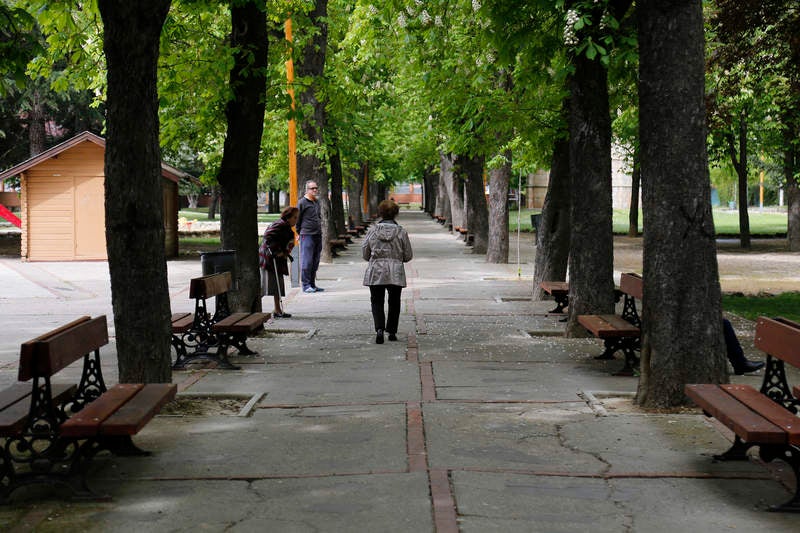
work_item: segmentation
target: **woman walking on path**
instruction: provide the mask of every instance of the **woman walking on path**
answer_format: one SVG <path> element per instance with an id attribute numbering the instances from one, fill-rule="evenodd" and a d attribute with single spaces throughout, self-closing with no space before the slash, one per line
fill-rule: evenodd
<path id="1" fill-rule="evenodd" d="M 290 206 L 283 210 L 279 219 L 271 224 L 265 231 L 259 251 L 259 261 L 261 276 L 262 295 L 272 295 L 274 299 L 274 310 L 272 316 L 276 318 L 290 318 L 291 314 L 285 313 L 282 307 L 282 296 L 285 295 L 284 276 L 289 274 L 287 258 L 291 260 L 291 252 L 294 245 L 295 235 L 292 228 L 296 224 L 299 211 L 297 207 Z"/>
<path id="2" fill-rule="evenodd" d="M 370 287 L 371 307 L 376 335 L 376 344 L 384 343 L 384 331 L 388 333 L 389 341 L 396 341 L 400 310 L 402 288 L 406 286 L 404 263 L 410 261 L 413 255 L 410 241 L 406 230 L 396 223 L 395 218 L 399 211 L 399 206 L 391 200 L 383 200 L 378 207 L 378 215 L 381 220 L 370 229 L 362 244 L 362 257 L 369 262 L 365 273 L 363 284 Z M 388 319 L 384 312 L 384 294 L 388 292 Z"/>

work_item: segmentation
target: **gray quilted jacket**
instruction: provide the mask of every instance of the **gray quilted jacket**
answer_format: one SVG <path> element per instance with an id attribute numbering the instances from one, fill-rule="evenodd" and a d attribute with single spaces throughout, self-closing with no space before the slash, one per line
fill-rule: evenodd
<path id="1" fill-rule="evenodd" d="M 363 285 L 394 285 L 402 287 L 406 286 L 405 272 L 403 263 L 411 260 L 413 255 L 410 241 L 406 230 L 391 220 L 384 221 L 382 220 L 370 229 L 362 244 L 362 257 L 369 262 L 364 277 Z"/>

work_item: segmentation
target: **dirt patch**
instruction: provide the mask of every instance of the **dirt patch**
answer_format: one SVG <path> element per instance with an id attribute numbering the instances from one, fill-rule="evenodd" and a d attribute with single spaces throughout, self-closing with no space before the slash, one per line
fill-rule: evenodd
<path id="1" fill-rule="evenodd" d="M 160 414 L 168 416 L 233 416 L 238 415 L 247 402 L 247 399 L 237 398 L 211 397 L 201 397 L 181 396 L 166 404 L 162 409 Z"/>
<path id="2" fill-rule="evenodd" d="M 600 397 L 598 399 L 609 414 L 613 413 L 620 414 L 697 414 L 702 411 L 696 406 L 681 406 L 672 408 L 654 409 L 646 409 L 636 405 L 631 397 Z"/>

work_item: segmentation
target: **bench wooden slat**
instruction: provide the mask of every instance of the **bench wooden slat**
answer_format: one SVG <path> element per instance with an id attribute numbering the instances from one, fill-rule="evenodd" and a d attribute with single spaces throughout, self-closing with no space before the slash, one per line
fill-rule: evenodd
<path id="1" fill-rule="evenodd" d="M 99 435 L 100 424 L 115 412 L 142 389 L 143 384 L 119 384 L 109 389 L 83 409 L 71 417 L 61 425 L 61 434 L 65 437 L 87 437 Z"/>
<path id="2" fill-rule="evenodd" d="M 563 294 L 568 293 L 569 289 L 569 283 L 564 281 L 542 281 L 539 285 L 543 290 L 549 294 L 554 295 L 558 293 Z"/>
<path id="3" fill-rule="evenodd" d="M 190 330 L 194 322 L 194 313 L 173 313 L 171 319 L 172 331 L 176 333 L 182 333 Z"/>
<path id="4" fill-rule="evenodd" d="M 692 384 L 684 386 L 687 396 L 691 399 L 708 414 L 716 418 L 727 427 L 732 430 L 745 442 L 756 442 L 764 444 L 787 444 L 787 435 L 785 431 L 750 409 L 717 385 L 711 384 Z"/>
<path id="5" fill-rule="evenodd" d="M 20 383 L 16 383 L 1 391 L 0 392 L 0 410 L 4 409 L 11 405 L 29 397 L 31 393 L 31 386 L 28 384 Z"/>
<path id="6" fill-rule="evenodd" d="M 100 425 L 100 434 L 109 436 L 122 435 L 135 435 L 152 419 L 162 406 L 176 397 L 177 385 L 173 384 L 146 384 L 137 394 L 123 405 Z"/>
<path id="7" fill-rule="evenodd" d="M 16 435 L 24 426 L 30 413 L 30 404 L 31 386 L 27 384 L 15 384 L 4 392 L 14 389 L 4 398 L 11 398 L 16 392 L 19 387 L 24 389 L 25 395 L 19 398 L 19 400 L 6 405 L 0 413 L 0 436 L 9 436 Z M 73 384 L 52 384 L 51 388 L 53 403 L 57 405 L 64 403 L 75 394 L 77 386 Z"/>
<path id="8" fill-rule="evenodd" d="M 190 279 L 190 285 L 189 296 L 194 299 L 201 298 L 207 298 L 221 294 L 228 291 L 232 286 L 232 278 L 230 272 L 221 272 L 216 274 Z"/>
<path id="9" fill-rule="evenodd" d="M 271 315 L 268 313 L 234 313 L 213 325 L 212 330 L 216 332 L 243 333 L 248 333 L 260 327 L 263 323 L 269 319 Z"/>
<path id="10" fill-rule="evenodd" d="M 620 280 L 620 290 L 625 293 L 639 300 L 643 300 L 643 280 L 640 275 L 633 273 L 622 273 Z"/>
<path id="11" fill-rule="evenodd" d="M 775 425 L 783 429 L 788 435 L 788 440 L 789 444 L 800 444 L 800 418 L 796 416 L 751 386 L 739 384 L 727 384 L 719 386 L 720 388 Z"/>
<path id="12" fill-rule="evenodd" d="M 638 337 L 640 334 L 640 329 L 619 316 L 615 315 L 579 315 L 578 318 L 579 323 L 597 337 L 601 338 L 622 337 Z"/>
<path id="13" fill-rule="evenodd" d="M 772 319 L 765 317 L 761 317 L 757 320 L 756 333 L 754 341 L 755 347 L 764 352 L 800 368 L 800 325 L 785 319 Z"/>
<path id="14" fill-rule="evenodd" d="M 22 344 L 18 377 L 19 381 L 27 381 L 37 374 L 41 376 L 51 376 L 83 356 L 108 343 L 108 333 L 105 315 L 90 319 L 79 319 L 46 335 Z"/>

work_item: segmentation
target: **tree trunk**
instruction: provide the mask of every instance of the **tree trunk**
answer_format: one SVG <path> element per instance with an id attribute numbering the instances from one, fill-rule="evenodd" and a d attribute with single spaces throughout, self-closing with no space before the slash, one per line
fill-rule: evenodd
<path id="1" fill-rule="evenodd" d="M 629 224 L 628 237 L 637 237 L 639 233 L 638 231 L 640 186 L 641 182 L 641 172 L 638 149 L 635 149 L 633 159 L 632 181 L 630 201 L 629 218 Z"/>
<path id="2" fill-rule="evenodd" d="M 555 141 L 547 191 L 541 214 L 541 221 L 536 236 L 536 249 L 533 285 L 533 300 L 543 300 L 544 293 L 538 285 L 543 281 L 565 281 L 566 277 L 570 246 L 570 213 L 571 197 L 570 190 L 569 139 L 561 138 Z"/>
<path id="3" fill-rule="evenodd" d="M 424 211 L 432 216 L 437 209 L 438 179 L 438 174 L 434 173 L 432 167 L 426 167 L 423 178 L 423 193 Z"/>
<path id="4" fill-rule="evenodd" d="M 232 2 L 230 7 L 232 24 L 231 43 L 235 50 L 233 66 L 231 70 L 229 84 L 232 95 L 226 106 L 227 129 L 222 160 L 218 177 L 221 190 L 221 248 L 236 251 L 238 289 L 229 292 L 229 304 L 234 312 L 261 311 L 260 276 L 258 262 L 257 239 L 258 235 L 257 216 L 257 186 L 259 170 L 259 154 L 263 129 L 265 104 L 263 96 L 266 90 L 266 72 L 268 56 L 266 15 L 256 1 L 244 3 Z"/>
<path id="5" fill-rule="evenodd" d="M 786 185 L 787 217 L 787 243 L 790 251 L 800 251 L 800 186 L 795 175 L 800 159 L 800 151 L 793 143 L 793 134 L 791 129 L 784 129 L 784 162 L 783 166 Z"/>
<path id="6" fill-rule="evenodd" d="M 208 208 L 208 220 L 215 220 L 220 198 L 220 190 L 218 185 L 214 185 L 212 189 L 210 196 L 210 200 Z"/>
<path id="7" fill-rule="evenodd" d="M 445 176 L 446 160 L 444 155 L 440 153 L 440 163 L 439 176 L 436 194 L 436 207 L 434 213 L 435 215 L 443 217 L 445 220 L 445 224 L 452 224 L 452 217 L 450 205 L 448 181 Z M 449 160 L 447 160 L 448 169 L 449 167 Z"/>
<path id="8" fill-rule="evenodd" d="M 38 89 L 32 91 L 31 100 L 31 107 L 28 113 L 28 120 L 27 118 L 30 155 L 34 156 L 44 151 L 46 147 L 46 142 L 45 123 L 46 119 L 40 93 Z"/>
<path id="9" fill-rule="evenodd" d="M 338 149 L 334 149 L 331 154 L 331 192 L 330 196 L 332 229 L 334 238 L 338 238 L 338 235 L 346 233 L 342 188 L 343 179 L 340 153 Z"/>
<path id="10" fill-rule="evenodd" d="M 509 222 L 508 195 L 511 172 L 512 151 L 508 150 L 503 154 L 506 162 L 501 166 L 490 171 L 490 200 L 487 258 L 488 263 L 508 263 L 509 249 Z"/>
<path id="11" fill-rule="evenodd" d="M 598 58 L 591 60 L 580 54 L 574 60 L 575 69 L 571 82 L 569 125 L 570 131 L 569 159 L 570 163 L 572 213 L 569 264 L 569 312 L 565 334 L 569 336 L 587 336 L 587 331 L 576 321 L 579 314 L 613 314 L 614 305 L 611 163 L 611 125 L 608 100 L 607 71 Z"/>
<path id="12" fill-rule="evenodd" d="M 480 156 L 469 157 L 458 155 L 454 157 L 454 180 L 464 183 L 465 201 L 465 226 L 474 237 L 472 250 L 474 254 L 486 254 L 488 246 L 488 214 L 483 177 L 484 157 Z"/>
<path id="13" fill-rule="evenodd" d="M 170 324 L 170 306 L 164 241 L 163 206 L 157 87 L 156 83 L 160 33 L 170 4 L 169 0 L 143 0 L 139 2 L 98 1 L 104 29 L 103 44 L 107 67 L 106 137 L 105 160 L 105 202 L 106 236 L 120 382 L 162 383 L 171 381 Z"/>
<path id="14" fill-rule="evenodd" d="M 726 353 L 722 333 L 721 294 L 719 282 L 706 148 L 704 93 L 704 43 L 702 1 L 661 3 L 657 0 L 645 0 L 638 3 L 640 62 L 640 141 L 644 222 L 643 257 L 644 296 L 642 318 L 641 374 L 636 401 L 647 407 L 668 407 L 686 403 L 685 383 L 720 383 L 726 380 Z"/>
<path id="15" fill-rule="evenodd" d="M 362 201 L 361 197 L 363 185 L 362 181 L 364 172 L 364 165 L 361 165 L 354 169 L 350 178 L 347 183 L 348 199 L 348 224 L 350 220 L 354 225 L 359 225 L 363 222 Z"/>
<path id="16" fill-rule="evenodd" d="M 742 111 L 739 118 L 739 136 L 738 159 L 734 135 L 732 134 L 727 135 L 728 149 L 730 157 L 738 178 L 738 194 L 740 241 L 740 247 L 746 249 L 751 249 L 751 244 L 748 207 L 749 203 L 748 196 L 748 185 L 747 180 L 748 176 L 747 147 L 747 111 Z"/>
<path id="17" fill-rule="evenodd" d="M 326 125 L 325 103 L 318 98 L 319 84 L 323 78 L 327 46 L 328 27 L 327 22 L 327 0 L 316 0 L 313 11 L 309 13 L 309 19 L 312 23 L 313 28 L 308 29 L 307 34 L 310 38 L 303 49 L 300 61 L 296 65 L 297 77 L 311 80 L 309 86 L 298 95 L 302 107 L 311 109 L 310 115 L 304 117 L 300 124 L 302 135 L 313 146 L 312 151 L 298 154 L 297 161 L 298 182 L 298 197 L 303 197 L 305 181 L 313 180 L 319 185 L 320 216 L 322 229 L 322 245 L 321 261 L 329 263 L 332 259 L 329 243 L 331 233 L 330 226 L 330 201 L 328 196 L 329 186 L 326 162 L 316 154 L 325 152 L 324 132 Z"/>
<path id="18" fill-rule="evenodd" d="M 454 161 L 457 156 L 440 153 L 440 179 L 444 181 L 447 191 L 448 197 L 450 204 L 451 221 L 453 228 L 466 226 L 464 199 L 464 191 L 463 182 L 456 177 L 454 170 Z"/>

